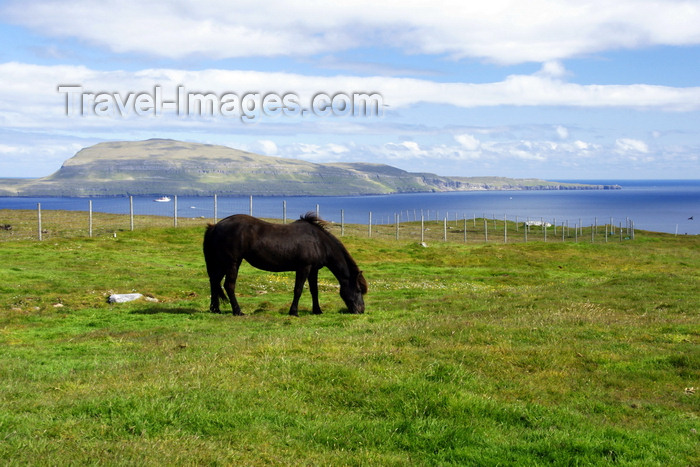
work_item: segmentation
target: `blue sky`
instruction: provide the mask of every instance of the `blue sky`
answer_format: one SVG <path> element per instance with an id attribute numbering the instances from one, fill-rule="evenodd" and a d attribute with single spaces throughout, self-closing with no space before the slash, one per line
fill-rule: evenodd
<path id="1" fill-rule="evenodd" d="M 0 177 L 37 177 L 51 174 L 80 149 L 104 141 L 168 138 L 229 146 L 263 154 L 321 162 L 373 162 L 444 175 L 531 177 L 550 179 L 700 178 L 700 1 L 603 0 L 579 1 L 346 1 L 336 5 L 307 1 L 219 1 L 201 2 L 8 0 L 0 6 Z M 372 94 L 381 96 L 381 115 L 268 114 L 259 107 L 252 122 L 214 109 L 201 115 L 161 108 L 159 112 L 137 112 L 128 96 L 154 95 L 157 87 L 166 101 L 174 100 L 178 91 L 215 95 L 218 107 L 225 96 L 260 96 L 250 101 L 259 106 L 265 95 L 293 96 L 306 109 L 318 93 L 333 95 Z M 87 99 L 82 114 L 66 112 L 66 96 L 58 87 L 69 85 L 104 100 Z"/>

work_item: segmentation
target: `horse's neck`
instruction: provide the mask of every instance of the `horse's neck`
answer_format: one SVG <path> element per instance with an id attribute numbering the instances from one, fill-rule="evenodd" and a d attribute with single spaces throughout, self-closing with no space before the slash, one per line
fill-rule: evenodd
<path id="1" fill-rule="evenodd" d="M 350 278 L 359 271 L 358 267 L 340 242 L 338 240 L 338 246 L 339 248 L 332 253 L 329 258 L 326 265 L 329 269 L 339 281 L 351 279 Z"/>

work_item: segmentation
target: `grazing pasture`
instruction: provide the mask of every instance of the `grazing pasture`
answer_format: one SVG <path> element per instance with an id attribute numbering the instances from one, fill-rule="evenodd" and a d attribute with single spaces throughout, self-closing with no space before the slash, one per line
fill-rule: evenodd
<path id="1" fill-rule="evenodd" d="M 498 465 L 699 465 L 700 395 L 700 238 L 639 232 L 630 242 L 478 244 L 402 241 L 365 238 L 362 227 L 348 229 L 343 241 L 369 283 L 365 314 L 346 314 L 335 277 L 324 268 L 318 278 L 323 315 L 313 315 L 308 289 L 301 297 L 298 318 L 287 315 L 295 273 L 270 273 L 242 264 L 236 291 L 246 317 L 209 313 L 209 285 L 201 249 L 204 226 L 126 231 L 114 237 L 0 241 L 0 457 L 8 465 L 125 464 L 152 465 Z M 150 299 L 108 305 L 109 294 L 140 292 Z"/>

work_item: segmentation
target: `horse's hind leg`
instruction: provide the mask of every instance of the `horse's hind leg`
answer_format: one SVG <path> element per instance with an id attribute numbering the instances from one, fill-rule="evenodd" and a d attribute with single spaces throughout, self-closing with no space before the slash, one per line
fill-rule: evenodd
<path id="1" fill-rule="evenodd" d="M 210 305 L 209 310 L 213 313 L 220 313 L 220 307 L 219 302 L 221 297 L 225 298 L 222 291 L 221 286 L 221 281 L 223 277 L 223 273 L 217 277 L 210 273 Z"/>
<path id="2" fill-rule="evenodd" d="M 225 275 L 223 271 L 220 267 L 211 264 L 207 264 L 207 272 L 209 277 L 210 287 L 210 305 L 209 310 L 213 313 L 220 313 L 220 300 L 228 301 L 221 287 L 221 282 Z"/>
<path id="3" fill-rule="evenodd" d="M 235 286 L 237 278 L 238 272 L 241 262 L 240 260 L 234 262 L 231 268 L 226 275 L 224 282 L 224 288 L 228 296 L 231 306 L 233 315 L 243 315 L 240 308 L 235 295 Z"/>

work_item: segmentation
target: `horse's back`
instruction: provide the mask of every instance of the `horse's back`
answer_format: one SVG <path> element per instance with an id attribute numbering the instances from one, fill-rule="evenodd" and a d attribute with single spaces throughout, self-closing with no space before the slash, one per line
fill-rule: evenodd
<path id="1" fill-rule="evenodd" d="M 287 244 L 293 241 L 300 234 L 292 227 L 294 224 L 281 225 L 272 223 L 244 214 L 236 214 L 220 220 L 217 224 L 209 226 L 205 235 L 205 242 L 209 241 L 212 245 L 216 245 L 218 248 L 233 249 L 243 252 L 252 249 L 273 247 L 277 244 Z"/>
<path id="2" fill-rule="evenodd" d="M 234 214 L 223 219 L 218 222 L 215 227 L 224 231 L 232 229 L 242 229 L 268 226 L 273 224 L 246 214 Z"/>
<path id="3" fill-rule="evenodd" d="M 205 248 L 215 252 L 220 257 L 227 257 L 234 261 L 244 259 L 257 268 L 272 271 L 297 270 L 304 265 L 323 266 L 327 255 L 327 240 L 323 230 L 313 223 L 301 220 L 288 224 L 274 224 L 243 214 L 236 214 L 223 219 L 213 227 L 209 227 L 205 236 Z"/>
<path id="4" fill-rule="evenodd" d="M 216 224 L 211 227 L 212 231 L 211 236 L 220 242 L 229 242 L 238 239 L 244 239 L 258 232 L 264 232 L 274 225 L 267 222 L 245 214 L 236 214 L 221 220 Z"/>

